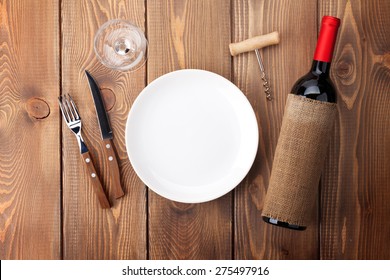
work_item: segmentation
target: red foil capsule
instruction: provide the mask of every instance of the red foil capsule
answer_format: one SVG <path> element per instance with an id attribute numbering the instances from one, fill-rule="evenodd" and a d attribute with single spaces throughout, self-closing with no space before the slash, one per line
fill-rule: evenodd
<path id="1" fill-rule="evenodd" d="M 322 19 L 321 27 L 317 44 L 316 49 L 314 55 L 314 60 L 326 62 L 331 62 L 333 54 L 338 29 L 340 25 L 340 19 L 335 17 L 329 16 L 324 16 Z"/>

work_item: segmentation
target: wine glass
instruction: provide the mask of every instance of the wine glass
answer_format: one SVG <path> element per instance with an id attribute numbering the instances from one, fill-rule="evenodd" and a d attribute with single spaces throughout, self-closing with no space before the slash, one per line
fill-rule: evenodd
<path id="1" fill-rule="evenodd" d="M 130 22 L 125 20 L 114 19 L 106 22 L 100 27 L 95 36 L 94 41 L 94 50 L 100 62 L 107 67 L 113 69 L 123 71 L 127 71 L 129 70 L 134 71 L 143 66 L 147 59 L 147 48 L 148 42 L 144 34 L 137 26 Z"/>

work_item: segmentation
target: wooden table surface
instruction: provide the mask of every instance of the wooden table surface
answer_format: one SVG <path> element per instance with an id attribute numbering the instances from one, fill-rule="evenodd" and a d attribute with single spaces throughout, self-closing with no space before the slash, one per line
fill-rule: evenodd
<path id="1" fill-rule="evenodd" d="M 0 0 L 0 259 L 390 259 L 390 0 L 337 0 L 273 0 L 165 0 L 104 1 L 90 0 Z M 198 68 L 215 72 L 232 81 L 245 93 L 256 113 L 260 134 L 258 154 L 249 175 L 233 191 L 215 201 L 199 204 L 183 204 L 170 201 L 149 190 L 135 174 L 126 154 L 124 133 L 127 115 L 135 98 L 148 83 L 167 72 L 186 68 Z M 296 79 L 309 70 L 322 15 L 333 15 L 342 18 L 332 69 L 332 76 L 338 91 L 339 116 L 321 182 L 315 218 L 306 231 L 299 232 L 268 225 L 260 219 L 287 95 Z M 59 94 L 69 93 L 73 96 L 83 117 L 83 131 L 99 173 L 106 177 L 107 169 L 102 159 L 103 149 L 93 104 L 84 72 L 86 68 L 93 74 L 103 90 L 120 160 L 121 175 L 126 195 L 113 203 L 113 209 L 101 210 L 89 180 L 85 175 L 76 140 L 62 120 L 57 101 Z M 97 61 L 93 48 L 93 38 L 98 28 L 106 21 L 115 18 L 131 20 L 144 30 L 149 41 L 149 57 L 146 66 L 136 72 L 119 72 L 107 69 Z M 254 52 L 231 58 L 227 44 L 276 30 L 280 32 L 281 44 L 263 49 L 262 54 L 275 99 L 270 103 L 265 97 Z"/>

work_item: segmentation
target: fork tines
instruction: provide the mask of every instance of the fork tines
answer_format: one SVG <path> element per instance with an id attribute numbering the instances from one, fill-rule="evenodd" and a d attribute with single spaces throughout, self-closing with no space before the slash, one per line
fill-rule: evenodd
<path id="1" fill-rule="evenodd" d="M 66 95 L 59 96 L 58 98 L 61 111 L 64 118 L 67 123 L 76 121 L 81 119 L 79 113 L 75 104 L 73 100 L 69 94 L 64 94 Z"/>

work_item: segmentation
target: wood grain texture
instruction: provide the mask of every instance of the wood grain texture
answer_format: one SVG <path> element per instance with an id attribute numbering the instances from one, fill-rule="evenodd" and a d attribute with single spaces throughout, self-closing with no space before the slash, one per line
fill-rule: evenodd
<path id="1" fill-rule="evenodd" d="M 64 259 L 146 259 L 146 191 L 145 187 L 135 174 L 127 157 L 125 146 L 125 127 L 127 116 L 133 101 L 145 85 L 145 67 L 135 72 L 122 72 L 110 70 L 106 68 L 98 62 L 93 49 L 93 41 L 95 33 L 102 24 L 108 20 L 119 18 L 132 21 L 144 30 L 145 24 L 145 10 L 144 1 L 92 1 L 63 1 L 62 6 L 62 61 L 63 65 L 62 78 L 63 92 L 72 94 L 82 118 L 84 136 L 97 170 L 105 185 L 111 199 L 112 208 L 107 210 L 101 209 L 92 189 L 90 179 L 85 176 L 75 137 L 67 129 L 63 124 L 63 205 Z M 108 163 L 104 158 L 104 144 L 101 138 L 94 107 L 84 70 L 88 70 L 94 77 L 102 90 L 107 106 L 114 137 L 113 141 L 118 153 L 118 159 L 125 196 L 117 200 L 113 198 L 112 186 L 109 181 Z"/>
<path id="2" fill-rule="evenodd" d="M 59 259 L 61 254 L 60 190 L 61 186 L 60 171 L 60 131 L 57 98 L 59 94 L 59 70 L 58 1 L 36 1 L 18 0 L 16 1 L 0 1 L 0 195 L 0 259 Z"/>
<path id="3" fill-rule="evenodd" d="M 390 206 L 390 119 L 389 115 L 390 101 L 390 15 L 390 2 L 385 0 L 375 1 L 320 1 L 320 16 L 327 14 L 336 15 L 342 19 L 333 65 L 332 79 L 335 83 L 338 93 L 339 120 L 334 140 L 330 146 L 331 153 L 325 169 L 322 191 L 321 232 L 321 259 L 390 259 L 390 224 L 389 220 Z"/>
<path id="4" fill-rule="evenodd" d="M 256 114 L 259 127 L 259 146 L 257 156 L 251 170 L 240 186 L 236 188 L 234 220 L 235 220 L 234 234 L 235 250 L 234 255 L 236 259 L 318 259 L 319 242 L 318 237 L 318 220 L 315 213 L 306 231 L 299 232 L 270 225 L 262 221 L 261 213 L 267 188 L 287 96 L 296 80 L 310 69 L 311 62 L 314 51 L 317 36 L 316 3 L 312 1 L 260 1 L 256 0 L 248 1 L 234 0 L 233 5 L 233 43 L 258 35 L 266 34 L 273 31 L 280 31 L 280 41 L 279 45 L 267 47 L 261 50 L 263 58 L 265 69 L 269 79 L 274 100 L 267 101 L 262 84 L 259 68 L 254 52 L 242 54 L 233 59 L 234 81 L 247 96 Z"/>
<path id="5" fill-rule="evenodd" d="M 168 72 L 184 68 L 194 68 L 203 69 L 215 72 L 229 79 L 231 75 L 231 62 L 228 46 L 230 42 L 230 2 L 225 0 L 213 1 L 183 1 L 175 0 L 173 1 L 149 1 L 147 7 L 148 34 L 150 43 L 149 49 L 150 51 L 147 77 L 149 82 Z M 149 255 L 151 259 L 230 259 L 232 255 L 232 199 L 231 193 L 211 202 L 199 204 L 185 204 L 172 202 L 154 193 L 149 190 Z"/>
<path id="6" fill-rule="evenodd" d="M 161 259 L 390 259 L 390 156 L 390 0 L 319 0 L 315 1 L 263 0 L 177 0 L 155 1 L 92 0 L 78 1 L 56 0 L 0 0 L 0 259 Z M 201 68 L 218 73 L 233 81 L 247 96 L 256 113 L 259 126 L 259 149 L 254 165 L 249 174 L 235 191 L 211 202 L 199 204 L 185 204 L 169 201 L 148 190 L 134 173 L 125 151 L 125 126 L 127 115 L 134 100 L 147 83 L 168 72 L 184 68 Z M 271 226 L 262 221 L 261 214 L 287 95 L 296 79 L 309 69 L 321 18 L 324 14 L 337 16 L 342 19 L 332 67 L 332 77 L 338 91 L 339 116 L 322 178 L 317 217 L 304 233 Z M 93 37 L 101 24 L 115 18 L 131 20 L 145 30 L 150 43 L 148 64 L 136 72 L 118 72 L 107 69 L 98 62 L 93 51 Z M 57 99 L 60 93 L 70 93 L 77 104 L 83 121 L 83 133 L 98 174 L 102 177 L 113 207 L 108 210 L 101 209 L 82 161 L 76 139 L 61 120 Z M 113 130 L 124 196 L 118 200 L 114 199 L 105 153 L 85 72 L 87 68 L 100 85 Z M 280 43 L 261 50 L 274 98 L 272 102 L 266 100 L 255 55 L 249 52 L 231 58 L 228 44 L 276 30 L 280 32 Z"/>

